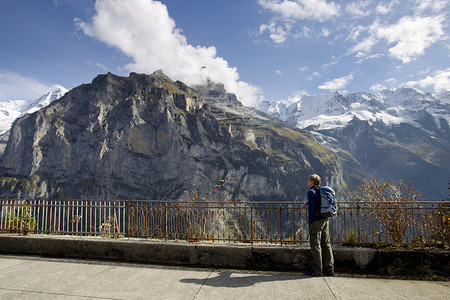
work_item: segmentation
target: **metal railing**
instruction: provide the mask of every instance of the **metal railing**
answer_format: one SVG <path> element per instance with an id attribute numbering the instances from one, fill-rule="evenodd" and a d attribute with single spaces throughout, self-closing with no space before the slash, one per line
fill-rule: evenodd
<path id="1" fill-rule="evenodd" d="M 0 232 L 9 233 L 98 236 L 117 237 L 131 237 L 170 240 L 205 241 L 255 243 L 272 243 L 287 244 L 308 242 L 307 212 L 301 209 L 301 203 L 269 202 L 255 202 L 247 203 L 225 202 L 157 201 L 106 201 L 94 200 L 0 199 Z M 330 224 L 332 243 L 368 243 L 434 245 L 449 244 L 450 228 L 450 205 L 448 201 L 429 202 L 383 203 L 353 202 L 341 202 L 337 216 L 332 218 Z"/>

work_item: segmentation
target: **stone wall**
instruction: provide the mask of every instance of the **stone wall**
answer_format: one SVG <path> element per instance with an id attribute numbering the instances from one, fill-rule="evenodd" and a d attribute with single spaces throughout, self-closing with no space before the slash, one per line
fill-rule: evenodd
<path id="1" fill-rule="evenodd" d="M 139 239 L 116 239 L 93 237 L 42 236 L 44 235 L 23 236 L 8 234 L 0 234 L 0 253 L 36 255 L 55 257 L 112 260 L 142 263 L 172 265 L 179 265 L 201 267 L 270 270 L 303 271 L 309 270 L 311 258 L 309 246 L 261 245 L 247 245 L 203 243 L 169 242 Z M 333 248 L 335 260 L 335 267 L 338 272 L 346 272 L 403 276 L 410 276 L 433 275 L 449 277 L 450 273 L 450 250 L 383 250 L 366 248 L 335 246 Z"/>

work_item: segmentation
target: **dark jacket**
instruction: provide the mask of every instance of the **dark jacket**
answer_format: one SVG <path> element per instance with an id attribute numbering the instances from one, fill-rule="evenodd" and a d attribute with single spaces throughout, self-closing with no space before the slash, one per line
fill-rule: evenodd
<path id="1" fill-rule="evenodd" d="M 320 204 L 318 203 L 320 200 L 320 186 L 317 185 L 317 186 L 310 187 L 312 188 L 308 191 L 308 197 L 307 195 L 308 200 L 307 204 L 308 206 L 308 224 L 310 224 L 313 222 L 324 218 L 316 213 L 316 208 L 318 205 L 320 210 Z"/>

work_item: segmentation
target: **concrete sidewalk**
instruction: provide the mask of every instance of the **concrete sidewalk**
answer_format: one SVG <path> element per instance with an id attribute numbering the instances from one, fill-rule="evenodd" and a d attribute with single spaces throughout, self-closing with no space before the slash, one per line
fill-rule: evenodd
<path id="1" fill-rule="evenodd" d="M 47 258 L 35 256 L 0 255 L 0 299 L 216 299 L 376 299 L 450 299 L 450 281 L 421 281 L 352 277 L 344 274 L 333 277 L 321 277 L 311 278 L 298 273 L 284 272 L 252 271 L 174 267 L 89 260 Z"/>

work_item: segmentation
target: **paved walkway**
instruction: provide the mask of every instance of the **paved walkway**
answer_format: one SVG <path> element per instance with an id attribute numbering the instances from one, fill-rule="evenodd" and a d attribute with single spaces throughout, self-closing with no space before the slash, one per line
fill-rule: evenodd
<path id="1" fill-rule="evenodd" d="M 450 299 L 450 281 L 422 281 L 364 278 L 355 278 L 344 274 L 333 277 L 324 277 L 312 278 L 296 273 L 184 268 L 87 260 L 57 259 L 29 256 L 0 255 L 0 299 L 203 299 L 326 299 Z"/>

